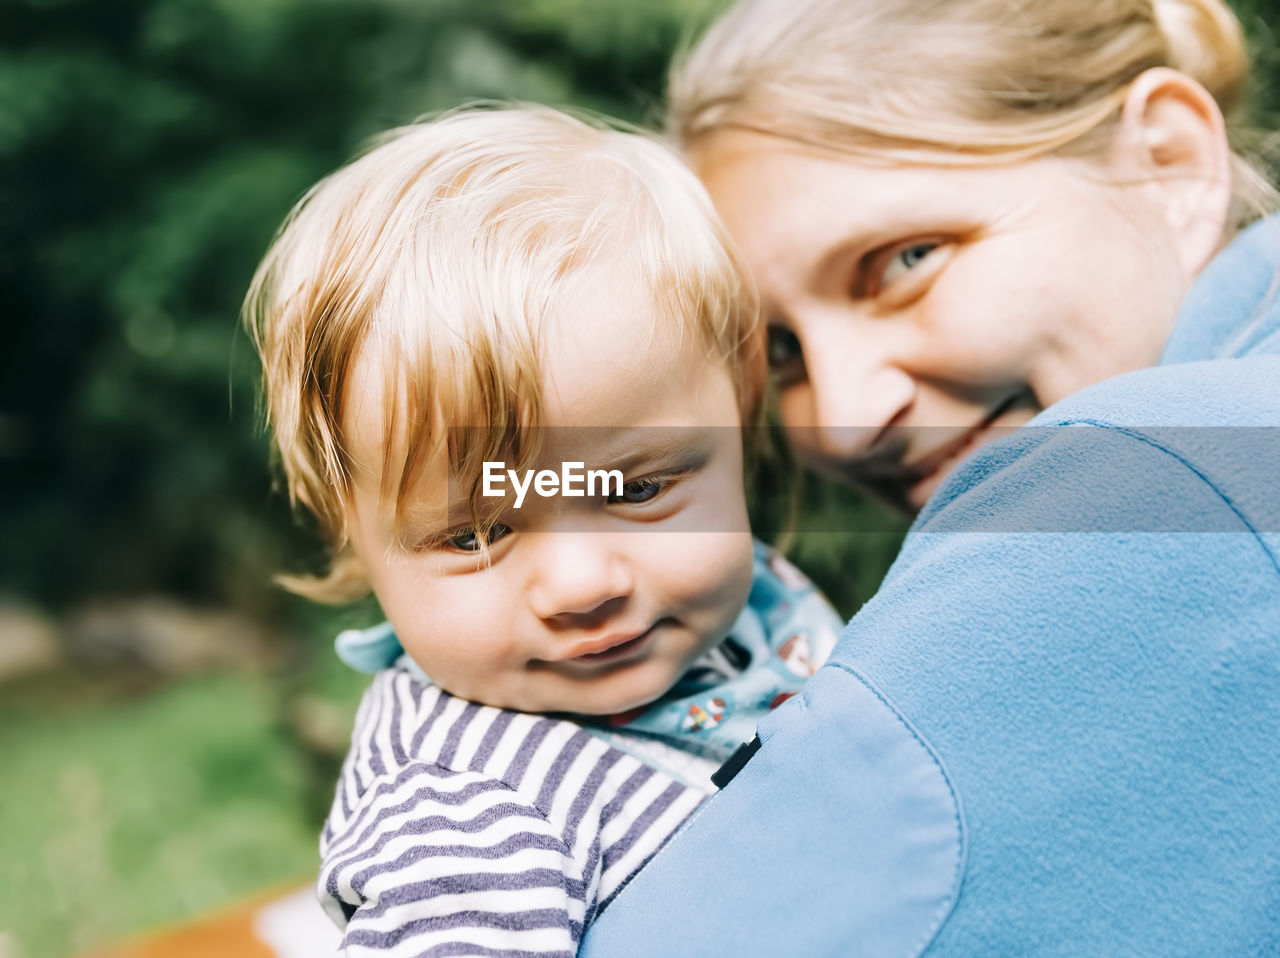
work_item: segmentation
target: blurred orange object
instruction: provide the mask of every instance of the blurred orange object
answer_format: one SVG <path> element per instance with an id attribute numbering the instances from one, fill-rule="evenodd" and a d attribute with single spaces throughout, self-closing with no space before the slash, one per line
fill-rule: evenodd
<path id="1" fill-rule="evenodd" d="M 311 885 L 303 888 L 277 889 L 187 923 L 148 934 L 132 942 L 87 953 L 80 958 L 321 958 L 337 954 L 341 935 L 319 908 Z"/>

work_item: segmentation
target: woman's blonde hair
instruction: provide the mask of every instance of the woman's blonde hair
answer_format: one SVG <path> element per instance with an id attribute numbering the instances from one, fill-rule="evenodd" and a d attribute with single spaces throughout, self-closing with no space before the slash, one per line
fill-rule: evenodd
<path id="1" fill-rule="evenodd" d="M 657 318 L 730 369 L 746 423 L 756 417 L 764 375 L 751 286 L 697 179 L 671 150 L 656 140 L 544 107 L 486 105 L 456 111 L 384 134 L 373 148 L 313 187 L 290 213 L 255 275 L 244 305 L 244 320 L 262 357 L 266 412 L 291 499 L 314 513 L 335 554 L 327 576 L 280 578 L 287 587 L 322 601 L 346 601 L 367 593 L 368 584 L 347 540 L 352 468 L 343 410 L 357 358 L 382 376 L 383 425 L 381 474 L 384 496 L 394 499 L 398 516 L 420 470 L 445 455 L 451 474 L 474 499 L 485 459 L 529 459 L 541 417 L 539 331 L 543 318 L 577 288 L 571 279 L 582 270 L 616 270 L 620 286 L 637 281 L 652 297 Z"/>
<path id="2" fill-rule="evenodd" d="M 718 129 L 746 129 L 882 160 L 969 165 L 1096 149 L 1118 113 L 1129 83 L 1147 69 L 1164 66 L 1186 73 L 1206 88 L 1227 118 L 1233 141 L 1233 186 L 1239 223 L 1280 206 L 1280 197 L 1267 179 L 1264 161 L 1250 148 L 1250 134 L 1231 125 L 1241 105 L 1249 68 L 1239 20 L 1218 0 L 750 0 L 740 0 L 714 22 L 692 49 L 677 57 L 670 78 L 668 130 L 686 148 Z"/>

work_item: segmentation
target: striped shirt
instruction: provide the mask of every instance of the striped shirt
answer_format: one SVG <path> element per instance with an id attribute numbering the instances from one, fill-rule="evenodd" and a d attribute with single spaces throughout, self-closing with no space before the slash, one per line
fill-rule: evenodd
<path id="1" fill-rule="evenodd" d="M 377 673 L 358 710 L 352 741 L 321 841 L 320 898 L 330 917 L 345 928 L 343 951 L 348 957 L 413 958 L 450 955 L 573 956 L 586 927 L 714 790 L 709 776 L 736 745 L 750 738 L 759 717 L 795 691 L 831 650 L 841 621 L 806 579 L 777 554 L 759 545 L 751 595 L 729 638 L 699 659 L 668 696 L 617 726 L 505 710 L 458 699 L 434 685 L 406 660 Z M 385 629 L 370 630 L 374 643 L 385 644 Z"/>
<path id="2" fill-rule="evenodd" d="M 708 794 L 611 745 L 570 720 L 491 708 L 456 698 L 402 670 L 387 670 L 377 676 L 359 708 L 353 741 L 322 838 L 321 900 L 332 918 L 347 925 L 343 945 L 347 956 L 504 955 L 573 955 L 586 925 L 681 825 Z"/>

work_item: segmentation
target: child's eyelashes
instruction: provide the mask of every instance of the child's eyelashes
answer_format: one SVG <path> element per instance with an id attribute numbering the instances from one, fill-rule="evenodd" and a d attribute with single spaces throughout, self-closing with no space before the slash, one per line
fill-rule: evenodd
<path id="1" fill-rule="evenodd" d="M 622 486 L 621 494 L 610 494 L 606 500 L 611 504 L 626 504 L 637 505 L 649 502 L 659 497 L 673 485 L 686 476 L 688 472 L 676 472 L 645 476 L 627 481 Z"/>
<path id="2" fill-rule="evenodd" d="M 484 533 L 474 528 L 466 528 L 450 532 L 442 541 L 442 545 L 454 551 L 472 554 L 478 553 L 502 539 L 513 531 L 510 526 L 503 523 L 495 523 Z"/>
<path id="3" fill-rule="evenodd" d="M 417 554 L 440 552 L 472 556 L 482 555 L 516 531 L 514 526 L 506 522 L 496 522 L 484 529 L 474 526 L 459 527 L 440 533 L 419 537 L 405 543 L 407 550 Z M 595 498 L 596 502 L 611 506 L 641 506 L 653 502 L 690 474 L 692 469 L 648 475 L 623 482 L 620 493 Z"/>
<path id="4" fill-rule="evenodd" d="M 477 556 L 513 532 L 508 524 L 497 522 L 484 531 L 472 526 L 455 528 L 444 532 L 416 537 L 404 542 L 404 547 L 411 553 L 422 554 L 440 551 Z"/>

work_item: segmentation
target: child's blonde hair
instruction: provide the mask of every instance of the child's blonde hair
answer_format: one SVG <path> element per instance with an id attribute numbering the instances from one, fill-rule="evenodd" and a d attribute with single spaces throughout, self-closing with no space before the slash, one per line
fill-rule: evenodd
<path id="1" fill-rule="evenodd" d="M 618 282 L 638 280 L 651 295 L 658 317 L 731 371 L 745 424 L 756 418 L 764 376 L 755 302 L 746 275 L 696 178 L 673 152 L 655 140 L 541 106 L 488 107 L 455 111 L 384 135 L 373 148 L 313 187 L 290 213 L 255 275 L 246 299 L 243 317 L 263 360 L 266 411 L 292 500 L 312 510 L 335 552 L 329 573 L 321 578 L 281 577 L 288 588 L 327 602 L 362 596 L 369 588 L 347 539 L 352 462 L 343 428 L 344 402 L 356 362 L 372 363 L 383 374 L 383 494 L 394 497 L 398 515 L 421 468 L 445 455 L 452 474 L 475 501 L 483 460 L 530 456 L 541 415 L 539 333 L 542 318 L 561 301 L 576 272 L 594 267 L 623 271 Z"/>
<path id="2" fill-rule="evenodd" d="M 1128 84 L 1148 68 L 1167 66 L 1191 76 L 1208 90 L 1230 122 L 1240 106 L 1249 64 L 1239 22 L 1221 0 L 803 0 L 739 0 L 711 26 L 692 50 L 677 58 L 670 79 L 668 127 L 686 147 L 720 128 L 747 129 L 882 160 L 967 166 L 1066 151 L 1096 151 L 1119 112 Z M 1280 197 L 1265 175 L 1263 162 L 1240 149 L 1233 154 L 1233 183 L 1238 223 L 1276 208 Z M 1233 138 L 1241 147 L 1250 134 L 1232 127 Z"/>

